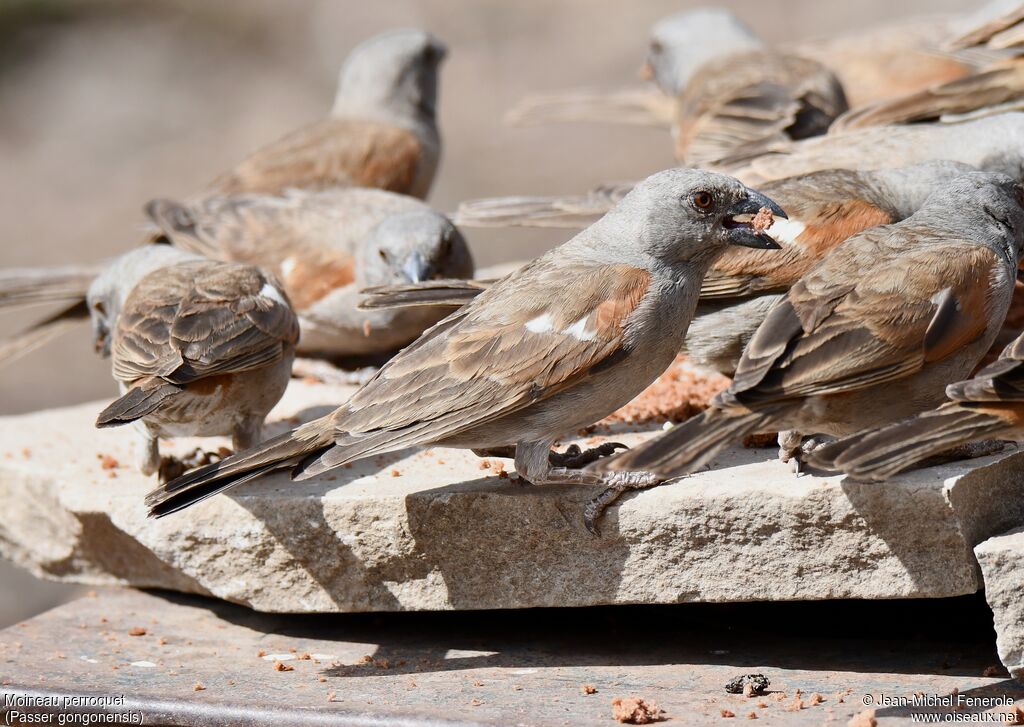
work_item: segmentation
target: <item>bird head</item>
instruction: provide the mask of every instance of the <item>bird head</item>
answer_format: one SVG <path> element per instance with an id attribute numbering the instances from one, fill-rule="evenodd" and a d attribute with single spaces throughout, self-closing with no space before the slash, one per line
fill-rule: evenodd
<path id="1" fill-rule="evenodd" d="M 438 90 L 438 70 L 447 53 L 446 46 L 432 34 L 418 29 L 397 29 L 375 36 L 358 45 L 350 54 L 341 68 L 333 112 L 335 116 L 358 115 L 379 116 L 383 114 L 406 119 L 424 118 L 433 120 L 435 116 Z"/>
<path id="2" fill-rule="evenodd" d="M 640 71 L 641 78 L 653 81 L 667 95 L 675 96 L 682 92 L 694 72 L 702 65 L 716 58 L 760 48 L 763 44 L 746 25 L 725 8 L 698 8 L 677 13 L 660 20 L 652 27 L 646 60 Z"/>
<path id="3" fill-rule="evenodd" d="M 363 286 L 415 283 L 442 278 L 467 278 L 473 274 L 473 261 L 465 240 L 457 228 L 443 215 L 428 208 L 388 216 L 362 242 L 357 251 L 357 281 Z"/>

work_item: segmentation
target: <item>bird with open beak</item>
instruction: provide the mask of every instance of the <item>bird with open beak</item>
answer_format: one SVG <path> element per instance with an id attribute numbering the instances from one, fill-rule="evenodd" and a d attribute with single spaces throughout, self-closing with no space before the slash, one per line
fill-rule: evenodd
<path id="1" fill-rule="evenodd" d="M 775 202 L 729 177 L 700 170 L 675 169 L 657 173 L 638 185 L 615 208 L 589 228 L 504 279 L 435 326 L 385 364 L 371 380 L 338 409 L 265 444 L 190 473 L 152 492 L 147 499 L 152 516 L 166 515 L 278 467 L 291 467 L 295 478 L 307 478 L 358 459 L 415 446 L 434 445 L 484 450 L 514 445 L 517 474 L 535 484 L 649 482 L 654 475 L 642 472 L 591 475 L 578 467 L 608 451 L 607 447 L 571 455 L 552 453 L 551 446 L 561 436 L 601 419 L 636 396 L 671 364 L 683 340 L 699 294 L 701 280 L 714 260 L 730 245 L 773 249 L 777 243 L 755 229 L 754 218 L 763 208 L 782 218 L 786 215 Z"/>
<path id="2" fill-rule="evenodd" d="M 1009 309 L 1024 235 L 1024 187 L 1005 175 L 973 172 L 957 178 L 934 193 L 916 214 L 899 223 L 871 228 L 846 240 L 798 281 L 770 311 L 743 353 L 731 386 L 714 399 L 710 408 L 639 447 L 593 466 L 602 472 L 654 471 L 663 479 L 689 474 L 708 463 L 728 445 L 749 434 L 779 431 L 780 458 L 799 468 L 800 458 L 823 444 L 821 435 L 840 437 L 916 414 L 942 403 L 947 384 L 968 376 L 994 342 Z M 591 519 L 625 490 L 610 488 L 587 506 Z"/>

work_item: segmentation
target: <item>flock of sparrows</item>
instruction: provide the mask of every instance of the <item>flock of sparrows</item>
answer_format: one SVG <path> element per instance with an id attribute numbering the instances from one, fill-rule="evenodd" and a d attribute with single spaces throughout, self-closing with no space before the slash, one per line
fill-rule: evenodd
<path id="1" fill-rule="evenodd" d="M 1 359 L 41 344 L 78 319 L 91 318 L 97 351 L 109 356 L 123 395 L 99 414 L 98 427 L 134 423 L 140 438 L 139 467 L 163 482 L 146 499 L 151 516 L 164 516 L 282 466 L 300 480 L 372 455 L 433 444 L 514 457 L 517 475 L 533 484 L 570 483 L 602 487 L 583 513 L 588 530 L 619 495 L 692 473 L 748 434 L 779 432 L 780 459 L 880 481 L 936 453 L 973 441 L 1024 437 L 1024 335 L 1012 341 L 997 360 L 969 378 L 1001 334 L 1014 292 L 1024 231 L 1024 9 L 999 0 L 968 17 L 906 23 L 786 51 L 769 47 L 732 15 L 716 8 L 682 12 L 655 24 L 643 73 L 657 88 L 604 94 L 575 92 L 532 99 L 513 113 L 518 123 L 592 119 L 669 125 L 677 166 L 636 183 L 606 185 L 580 196 L 480 199 L 462 204 L 452 220 L 424 204 L 441 154 L 435 106 L 444 45 L 423 30 L 392 30 L 355 47 L 343 66 L 332 115 L 259 150 L 189 200 L 147 203 L 151 227 L 144 245 L 104 265 L 0 272 L 0 306 L 63 299 L 68 307 L 0 346 Z M 667 369 L 682 350 L 693 362 L 733 377 L 708 410 L 626 452 L 616 443 L 553 452 L 553 443 L 623 407 Z M 286 389 L 295 356 L 387 358 L 349 401 L 327 415 L 260 443 L 263 420 Z M 481 276 L 456 225 L 581 227 L 571 240 L 499 278 Z M 160 437 L 230 435 L 236 453 L 188 472 L 158 451 Z"/>

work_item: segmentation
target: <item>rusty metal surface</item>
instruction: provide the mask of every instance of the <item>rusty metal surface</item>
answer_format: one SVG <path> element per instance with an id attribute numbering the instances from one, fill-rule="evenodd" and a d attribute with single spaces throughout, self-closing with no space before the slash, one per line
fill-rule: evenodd
<path id="1" fill-rule="evenodd" d="M 755 711 L 761 724 L 818 725 L 833 720 L 840 725 L 862 710 L 864 695 L 960 694 L 1024 699 L 1024 689 L 998 667 L 990 614 L 981 596 L 934 601 L 846 602 L 615 607 L 593 609 L 309 616 L 265 615 L 213 600 L 125 590 L 87 597 L 0 632 L 0 717 L 9 719 L 14 708 L 1 706 L 11 694 L 36 698 L 74 695 L 123 696 L 124 702 L 107 709 L 124 717 L 135 714 L 154 725 L 611 725 L 611 698 L 637 695 L 658 704 L 675 724 L 722 724 L 722 709 L 742 718 Z M 747 672 L 763 672 L 771 681 L 771 694 L 758 699 L 725 693 L 726 681 Z M 908 722 L 913 708 L 878 709 L 879 725 Z M 592 685 L 597 693 L 583 694 L 582 685 Z M 804 701 L 804 709 L 793 709 L 796 697 Z"/>

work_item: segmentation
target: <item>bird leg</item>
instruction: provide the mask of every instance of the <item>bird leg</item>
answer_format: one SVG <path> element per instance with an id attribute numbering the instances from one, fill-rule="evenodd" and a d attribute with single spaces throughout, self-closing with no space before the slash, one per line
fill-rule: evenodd
<path id="1" fill-rule="evenodd" d="M 137 433 L 137 438 L 135 446 L 136 466 L 143 475 L 150 476 L 156 473 L 160 467 L 161 463 L 158 438 L 146 425 L 142 420 L 133 423 Z"/>
<path id="2" fill-rule="evenodd" d="M 249 449 L 260 442 L 262 438 L 263 428 L 263 422 L 262 418 L 255 416 L 248 416 L 236 422 L 232 434 L 232 447 L 236 453 Z"/>
<path id="3" fill-rule="evenodd" d="M 516 450 L 515 467 L 519 476 L 535 485 L 560 484 L 600 485 L 606 488 L 584 508 L 584 524 L 591 534 L 599 535 L 596 523 L 606 508 L 617 500 L 625 491 L 650 488 L 660 483 L 663 479 L 655 473 L 638 471 L 632 472 L 611 471 L 603 473 L 550 465 L 550 442 L 520 442 Z M 587 455 L 591 450 L 585 452 L 574 452 L 572 458 Z M 615 451 L 615 446 L 610 442 L 610 453 Z"/>

